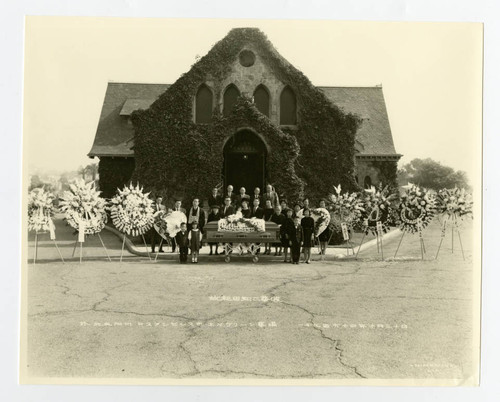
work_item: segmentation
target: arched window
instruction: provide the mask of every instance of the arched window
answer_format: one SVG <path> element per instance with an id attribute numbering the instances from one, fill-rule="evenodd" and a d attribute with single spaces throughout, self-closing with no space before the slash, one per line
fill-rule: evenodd
<path id="1" fill-rule="evenodd" d="M 224 116 L 228 116 L 232 111 L 240 94 L 240 93 L 237 87 L 233 84 L 230 84 L 226 89 L 224 93 L 223 102 L 223 114 Z"/>
<path id="2" fill-rule="evenodd" d="M 364 182 L 364 187 L 365 189 L 369 189 L 372 185 L 372 181 L 370 176 L 368 174 L 366 177 L 365 175 Z"/>
<path id="3" fill-rule="evenodd" d="M 257 108 L 260 112 L 268 117 L 269 117 L 270 113 L 269 112 L 270 107 L 269 94 L 267 90 L 264 85 L 259 85 L 256 89 L 253 96 L 254 96 L 254 102 Z"/>
<path id="4" fill-rule="evenodd" d="M 195 116 L 195 123 L 210 123 L 212 119 L 213 105 L 213 95 L 211 90 L 204 84 L 200 86 L 196 95 Z"/>
<path id="5" fill-rule="evenodd" d="M 280 125 L 295 125 L 297 121 L 297 117 L 296 98 L 294 93 L 292 89 L 288 86 L 283 89 L 280 98 Z"/>

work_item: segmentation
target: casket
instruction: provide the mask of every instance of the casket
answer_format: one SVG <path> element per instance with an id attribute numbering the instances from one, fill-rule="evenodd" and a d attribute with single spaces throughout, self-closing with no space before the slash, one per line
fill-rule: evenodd
<path id="1" fill-rule="evenodd" d="M 205 240 L 210 243 L 226 243 L 230 242 L 245 243 L 276 243 L 280 241 L 279 232 L 279 226 L 273 222 L 265 222 L 265 231 L 246 231 L 242 232 L 232 231 L 218 231 L 218 221 L 213 221 L 206 224 L 204 227 L 206 234 Z"/>

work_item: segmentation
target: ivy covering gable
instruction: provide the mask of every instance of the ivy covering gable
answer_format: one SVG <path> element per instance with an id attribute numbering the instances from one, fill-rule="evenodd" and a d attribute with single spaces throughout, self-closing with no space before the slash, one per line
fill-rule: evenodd
<path id="1" fill-rule="evenodd" d="M 292 201 L 305 195 L 315 201 L 333 191 L 333 186 L 340 184 L 347 190 L 353 190 L 357 188 L 354 178 L 354 147 L 355 135 L 359 122 L 357 117 L 344 113 L 330 102 L 303 74 L 280 56 L 262 32 L 253 28 L 239 28 L 231 31 L 171 86 L 146 110 L 134 112 L 132 118 L 135 130 L 135 168 L 133 179 L 139 181 L 150 190 L 162 193 L 169 198 L 184 198 L 205 197 L 213 186 L 221 182 L 224 141 L 242 127 L 249 127 L 258 133 L 265 141 L 270 151 L 267 160 L 267 179 L 275 188 Z M 293 89 L 297 98 L 298 120 L 296 127 L 280 127 L 273 124 L 267 117 L 260 113 L 250 99 L 240 98 L 231 114 L 225 118 L 214 106 L 212 122 L 208 124 L 195 124 L 193 120 L 193 99 L 200 85 L 209 81 L 215 93 L 216 105 L 221 98 L 222 84 L 227 77 L 239 53 L 249 42 L 279 81 Z"/>

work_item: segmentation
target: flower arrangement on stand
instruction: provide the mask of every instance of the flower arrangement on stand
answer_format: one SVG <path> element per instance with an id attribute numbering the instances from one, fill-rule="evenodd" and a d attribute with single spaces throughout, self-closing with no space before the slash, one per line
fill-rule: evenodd
<path id="1" fill-rule="evenodd" d="M 85 235 L 97 235 L 107 255 L 109 262 L 111 260 L 100 234 L 107 221 L 107 215 L 105 211 L 106 201 L 99 196 L 101 192 L 96 190 L 94 181 L 87 183 L 82 179 L 77 179 L 70 184 L 70 190 L 64 192 L 60 200 L 60 210 L 64 212 L 67 223 L 78 232 L 78 237 L 73 250 L 73 257 L 78 241 L 80 244 L 80 264 L 82 260 L 82 252 Z"/>
<path id="2" fill-rule="evenodd" d="M 109 210 L 113 224 L 118 230 L 124 234 L 123 238 L 122 249 L 120 257 L 120 263 L 122 260 L 124 247 L 125 243 L 126 235 L 135 236 L 141 236 L 145 246 L 148 257 L 151 260 L 148 247 L 144 235 L 154 224 L 154 216 L 153 202 L 149 197 L 149 193 L 144 193 L 142 188 L 138 184 L 134 187 L 131 182 L 129 186 L 125 185 L 123 189 L 117 189 L 117 193 L 110 201 Z"/>
<path id="3" fill-rule="evenodd" d="M 388 186 L 377 189 L 372 185 L 369 189 L 364 189 L 365 193 L 362 201 L 363 205 L 361 216 L 363 230 L 365 234 L 371 233 L 375 235 L 380 234 L 387 233 L 389 229 L 388 223 L 393 207 L 393 203 L 397 197 L 395 193 L 390 193 Z M 381 229 L 382 233 L 378 233 Z"/>
<path id="4" fill-rule="evenodd" d="M 134 187 L 132 183 L 128 186 L 125 186 L 122 190 L 118 189 L 118 193 L 110 200 L 110 204 L 108 208 L 114 225 L 119 231 L 130 236 L 142 236 L 154 225 L 154 210 L 152 206 L 153 202 L 149 197 L 149 193 L 144 193 L 142 188 L 138 184 Z"/>
<path id="5" fill-rule="evenodd" d="M 100 197 L 100 191 L 96 190 L 94 182 L 85 183 L 84 179 L 78 179 L 70 184 L 70 190 L 64 192 L 60 200 L 60 210 L 65 213 L 65 218 L 68 224 L 82 235 L 94 235 L 99 233 L 104 227 L 107 221 L 107 216 L 105 211 L 106 201 Z"/>
<path id="6" fill-rule="evenodd" d="M 53 193 L 47 191 L 43 188 L 35 188 L 29 192 L 28 201 L 28 231 L 45 232 L 53 230 L 53 225 L 52 218 L 56 209 L 54 205 L 55 197 Z"/>
<path id="7" fill-rule="evenodd" d="M 415 185 L 411 185 L 407 190 L 405 194 L 401 196 L 401 202 L 399 208 L 399 214 L 401 221 L 400 227 L 402 231 L 407 231 L 411 233 L 421 232 L 431 221 L 436 211 L 436 198 L 425 189 Z"/>
<path id="8" fill-rule="evenodd" d="M 452 189 L 443 189 L 438 191 L 436 199 L 436 210 L 443 218 L 448 219 L 456 220 L 457 223 L 467 218 L 472 218 L 472 206 L 473 208 L 472 194 L 468 193 L 464 188 L 456 188 Z"/>
<path id="9" fill-rule="evenodd" d="M 443 189 L 438 192 L 436 199 L 436 210 L 438 214 L 438 218 L 441 222 L 441 237 L 436 256 L 437 260 L 447 229 L 448 223 L 451 222 L 452 254 L 454 247 L 454 231 L 456 230 L 458 235 L 462 252 L 462 257 L 465 258 L 459 227 L 464 220 L 468 218 L 472 218 L 472 209 L 473 205 L 472 194 L 468 193 L 464 188 L 455 188 L 453 189 Z"/>
<path id="10" fill-rule="evenodd" d="M 332 194 L 329 197 L 330 205 L 333 218 L 341 223 L 345 223 L 351 228 L 356 226 L 361 222 L 363 214 L 365 210 L 363 201 L 361 198 L 359 193 L 348 193 L 350 192 L 341 193 L 341 185 L 335 188 L 336 195 Z"/>
<path id="11" fill-rule="evenodd" d="M 388 186 L 382 187 L 382 185 L 377 189 L 373 186 L 364 190 L 364 195 L 362 195 L 363 208 L 361 211 L 361 217 L 363 236 L 359 247 L 356 254 L 356 259 L 361 249 L 365 236 L 370 233 L 376 236 L 377 246 L 377 251 L 381 253 L 382 259 L 384 259 L 383 248 L 383 234 L 389 232 L 389 218 L 393 210 L 393 204 L 398 195 L 391 193 Z"/>
<path id="12" fill-rule="evenodd" d="M 46 191 L 43 187 L 31 190 L 28 196 L 28 231 L 35 231 L 35 246 L 33 262 L 35 265 L 36 263 L 38 248 L 38 233 L 49 232 L 51 241 L 52 240 L 56 248 L 63 263 L 64 263 L 64 259 L 58 247 L 55 237 L 55 227 L 52 218 L 55 213 L 56 209 L 54 205 L 55 199 L 54 194 L 49 191 Z"/>
<path id="13" fill-rule="evenodd" d="M 394 256 L 395 259 L 404 236 L 406 232 L 419 234 L 421 254 L 423 260 L 426 252 L 422 232 L 425 227 L 431 222 L 435 214 L 436 208 L 436 203 L 435 196 L 425 189 L 413 184 L 409 184 L 404 195 L 401 196 L 401 202 L 399 208 L 399 215 L 401 220 L 400 229 L 403 232 Z"/>

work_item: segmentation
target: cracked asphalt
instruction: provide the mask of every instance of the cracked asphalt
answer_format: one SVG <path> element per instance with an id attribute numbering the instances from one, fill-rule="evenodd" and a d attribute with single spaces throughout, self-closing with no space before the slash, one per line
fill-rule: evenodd
<path id="1" fill-rule="evenodd" d="M 27 362 L 29 375 L 38 377 L 257 378 L 282 379 L 293 378 L 342 379 L 469 378 L 475 370 L 472 364 L 472 294 L 471 227 L 464 227 L 461 234 L 465 255 L 464 261 L 457 241 L 452 255 L 450 237 L 446 238 L 438 260 L 434 260 L 440 234 L 437 223 L 425 231 L 427 255 L 421 262 L 418 235 L 406 235 L 396 260 L 392 259 L 400 237 L 396 236 L 384 244 L 385 261 L 381 260 L 376 247 L 361 251 L 358 260 L 328 256 L 327 260 L 298 265 L 284 264 L 279 257 L 263 258 L 255 265 L 246 257 L 233 258 L 228 265 L 219 257 L 200 256 L 200 264 L 179 265 L 175 260 L 152 261 L 126 253 L 123 263 L 118 262 L 121 242 L 107 231 L 102 234 L 113 261 L 108 262 L 97 238 L 85 244 L 83 264 L 76 258 L 70 258 L 74 240 L 69 230 L 57 221 L 58 243 L 67 262 L 63 265 L 50 241 L 44 238 L 40 245 L 37 264 L 28 264 L 28 335 Z M 31 235 L 29 258 L 33 253 L 33 240 Z"/>

